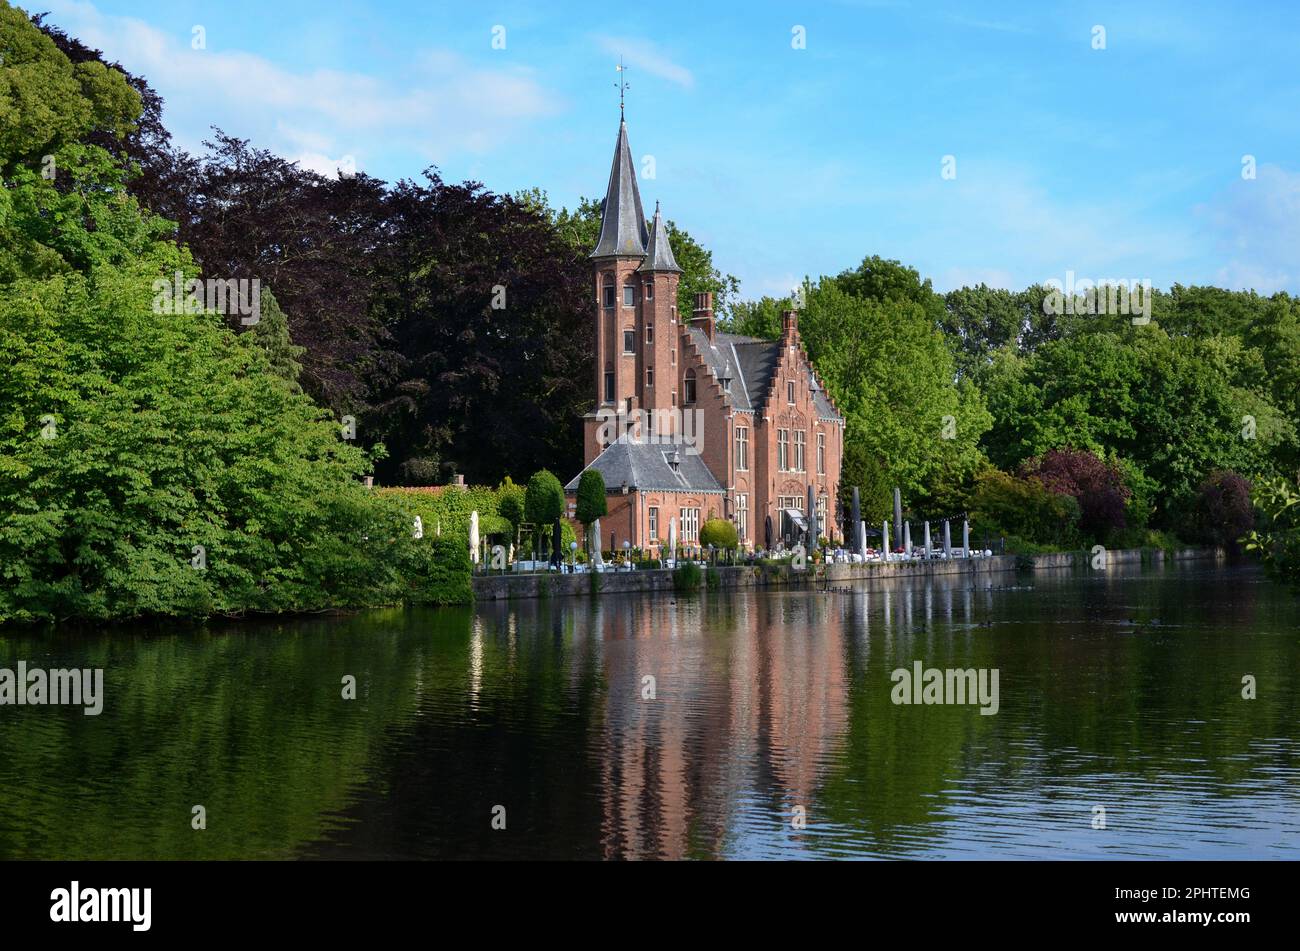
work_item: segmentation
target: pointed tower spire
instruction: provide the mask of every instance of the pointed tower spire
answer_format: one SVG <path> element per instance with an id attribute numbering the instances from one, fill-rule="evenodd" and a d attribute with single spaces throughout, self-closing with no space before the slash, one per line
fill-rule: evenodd
<path id="1" fill-rule="evenodd" d="M 593 258 L 611 256 L 645 256 L 649 240 L 625 123 L 621 121 L 606 195 L 602 208 L 602 219 L 598 244 L 591 254 Z"/>
<path id="2" fill-rule="evenodd" d="M 647 254 L 638 271 L 682 271 L 675 260 L 669 241 L 666 227 L 663 222 L 657 200 L 654 217 L 650 228 Z"/>

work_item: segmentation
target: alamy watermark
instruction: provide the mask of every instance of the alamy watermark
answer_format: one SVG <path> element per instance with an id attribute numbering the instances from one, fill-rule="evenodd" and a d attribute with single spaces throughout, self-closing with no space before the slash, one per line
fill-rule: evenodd
<path id="1" fill-rule="evenodd" d="M 239 315 L 243 326 L 252 326 L 260 323 L 260 279 L 186 279 L 181 271 L 175 271 L 172 280 L 160 278 L 153 282 L 152 289 L 154 293 L 153 312 L 159 314 L 195 314 L 205 311 Z"/>
<path id="2" fill-rule="evenodd" d="M 916 660 L 912 669 L 898 668 L 891 673 L 891 680 L 895 685 L 890 692 L 893 704 L 947 704 L 979 704 L 981 715 L 995 715 L 999 709 L 999 668 L 953 669 L 924 668 L 922 661 Z"/>
<path id="3" fill-rule="evenodd" d="M 699 455 L 705 414 L 699 409 L 684 411 L 677 408 L 647 410 L 635 409 L 620 412 L 603 407 L 596 414 L 601 423 L 596 436 L 602 448 L 623 439 L 634 445 L 659 445 L 684 446 L 688 455 Z"/>
<path id="4" fill-rule="evenodd" d="M 150 931 L 152 888 L 103 888 L 83 887 L 79 881 L 73 880 L 68 888 L 56 888 L 51 893 L 50 920 L 56 923 L 94 922 L 99 923 L 130 923 L 135 932 Z"/>
<path id="5" fill-rule="evenodd" d="M 1104 279 L 1096 281 L 1086 278 L 1076 278 L 1074 271 L 1068 269 L 1064 283 L 1054 278 L 1042 282 L 1049 290 L 1043 301 L 1043 312 L 1049 315 L 1071 314 L 1090 315 L 1130 315 L 1135 326 L 1148 324 L 1151 316 L 1152 286 L 1150 279 Z"/>
<path id="6" fill-rule="evenodd" d="M 98 716 L 103 710 L 103 669 L 60 669 L 46 670 L 38 668 L 29 669 L 25 661 L 19 661 L 16 669 L 0 668 L 0 705 L 81 705 L 85 716 Z"/>

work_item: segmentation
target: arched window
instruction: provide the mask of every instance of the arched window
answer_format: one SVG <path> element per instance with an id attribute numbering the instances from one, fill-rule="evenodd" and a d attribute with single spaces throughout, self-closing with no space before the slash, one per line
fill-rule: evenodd
<path id="1" fill-rule="evenodd" d="M 603 304 L 606 309 L 613 309 L 616 305 L 616 289 L 615 280 L 612 274 L 607 274 L 604 279 L 603 292 Z"/>
<path id="2" fill-rule="evenodd" d="M 692 369 L 686 371 L 683 390 L 683 398 L 685 404 L 693 404 L 696 400 L 696 380 L 694 370 Z"/>

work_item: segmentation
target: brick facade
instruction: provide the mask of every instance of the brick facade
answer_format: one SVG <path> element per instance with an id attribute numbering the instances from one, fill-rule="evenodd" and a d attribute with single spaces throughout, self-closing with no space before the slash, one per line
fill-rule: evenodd
<path id="1" fill-rule="evenodd" d="M 584 466 L 596 466 L 606 478 L 609 513 L 601 524 L 606 547 L 613 530 L 618 548 L 626 538 L 639 548 L 653 548 L 656 539 L 668 539 L 669 518 L 678 517 L 678 538 L 686 542 L 697 509 L 700 522 L 718 516 L 735 521 L 745 547 L 765 547 L 765 521 L 772 518 L 774 543 L 783 536 L 782 508 L 806 509 L 807 488 L 812 485 L 819 510 L 820 534 L 838 541 L 837 499 L 843 450 L 844 422 L 816 376 L 799 339 L 796 314 L 784 314 L 780 341 L 762 341 L 718 331 L 711 293 L 698 294 L 691 315 L 677 313 L 679 274 L 658 207 L 648 230 L 641 216 L 641 205 L 625 129 L 622 125 L 602 217 L 601 241 L 592 257 L 596 345 L 594 391 L 596 410 L 584 417 Z M 692 435 L 706 470 L 663 466 L 672 447 L 642 446 L 619 453 L 617 464 L 605 453 L 610 414 L 653 413 L 637 432 L 641 439 L 676 437 L 679 451 L 690 451 L 681 441 Z M 676 425 L 677 414 L 699 411 L 699 431 Z"/>

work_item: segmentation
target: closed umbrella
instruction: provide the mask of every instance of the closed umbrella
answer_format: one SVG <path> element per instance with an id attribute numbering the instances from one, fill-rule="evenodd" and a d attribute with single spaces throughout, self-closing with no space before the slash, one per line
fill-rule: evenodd
<path id="1" fill-rule="evenodd" d="M 765 551 L 771 552 L 773 540 L 773 524 L 771 516 L 767 515 L 765 518 Z"/>
<path id="2" fill-rule="evenodd" d="M 885 519 L 882 524 L 882 560 L 888 562 L 890 558 L 889 525 L 889 520 Z"/>
<path id="3" fill-rule="evenodd" d="M 950 523 L 946 519 L 943 524 L 943 543 L 945 556 L 946 560 L 951 558 L 951 544 Z"/>
<path id="4" fill-rule="evenodd" d="M 675 516 L 670 518 L 669 544 L 670 552 L 670 560 L 675 567 L 676 561 L 677 539 L 677 521 Z"/>
<path id="5" fill-rule="evenodd" d="M 906 558 L 910 560 L 912 551 L 912 544 L 910 534 L 910 521 L 903 522 L 903 545 Z"/>
<path id="6" fill-rule="evenodd" d="M 808 543 L 807 547 L 809 555 L 816 550 L 819 536 L 815 506 L 814 488 L 810 484 L 807 488 L 807 499 Z"/>
<path id="7" fill-rule="evenodd" d="M 894 529 L 894 537 L 896 541 L 901 539 L 902 535 L 902 517 L 901 490 L 898 486 L 893 489 L 893 507 Z"/>
<path id="8" fill-rule="evenodd" d="M 597 517 L 593 524 L 592 532 L 593 554 L 593 561 L 594 567 L 598 570 L 603 569 L 604 565 L 602 553 L 602 545 L 600 521 Z"/>
<path id="9" fill-rule="evenodd" d="M 556 519 L 553 526 L 552 539 L 552 543 L 551 564 L 558 568 L 561 563 L 563 542 L 561 524 L 560 520 Z"/>
<path id="10" fill-rule="evenodd" d="M 851 524 L 854 535 L 853 542 L 853 548 L 859 555 L 864 553 L 865 542 L 860 530 L 861 515 L 860 510 L 860 492 L 858 487 L 854 486 L 852 493 L 851 510 Z"/>
<path id="11" fill-rule="evenodd" d="M 469 528 L 469 542 L 470 556 L 472 563 L 477 564 L 479 560 L 479 547 L 480 543 L 479 532 L 479 521 L 478 512 L 475 510 L 471 512 Z"/>
<path id="12" fill-rule="evenodd" d="M 962 545 L 964 556 L 970 558 L 970 528 L 968 520 L 963 519 L 962 534 Z"/>
<path id="13" fill-rule="evenodd" d="M 930 524 L 928 520 L 924 524 L 924 541 L 925 557 L 928 559 L 931 553 L 931 541 Z"/>

